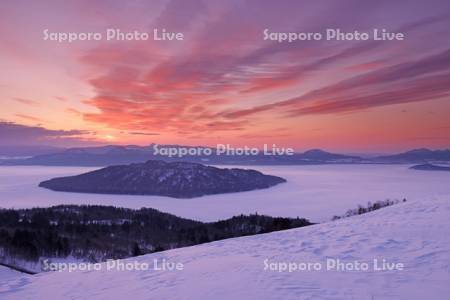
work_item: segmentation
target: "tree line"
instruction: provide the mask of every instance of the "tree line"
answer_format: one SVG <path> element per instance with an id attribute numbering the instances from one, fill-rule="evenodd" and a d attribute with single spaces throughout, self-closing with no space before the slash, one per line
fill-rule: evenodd
<path id="1" fill-rule="evenodd" d="M 47 208 L 40 208 L 13 210 L 7 209 L 0 209 L 0 245 L 3 261 L 9 258 L 16 258 L 28 261 L 38 261 L 41 257 L 52 258 L 62 258 L 70 256 L 90 262 L 100 262 L 109 259 L 118 259 L 170 249 L 194 245 L 229 238 L 270 232 L 311 225 L 312 223 L 302 218 L 281 218 L 255 214 L 247 215 L 242 215 L 219 221 L 206 223 L 182 218 L 150 208 L 144 208 L 137 210 L 107 206 L 86 206 L 63 205 Z"/>

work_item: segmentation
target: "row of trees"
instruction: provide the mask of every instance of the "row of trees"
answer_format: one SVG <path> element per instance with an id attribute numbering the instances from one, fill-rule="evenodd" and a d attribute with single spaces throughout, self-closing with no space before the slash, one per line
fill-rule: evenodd
<path id="1" fill-rule="evenodd" d="M 0 247 L 6 255 L 36 262 L 41 257 L 65 257 L 69 255 L 92 262 L 96 262 L 133 256 L 174 248 L 193 245 L 228 238 L 249 235 L 306 226 L 311 224 L 308 220 L 299 218 L 274 218 L 256 214 L 247 216 L 243 215 L 216 222 L 206 223 L 185 219 L 155 210 L 145 208 L 138 210 L 100 206 L 79 206 L 66 205 L 47 208 L 40 208 L 16 210 L 0 210 Z"/>
<path id="2" fill-rule="evenodd" d="M 380 209 L 384 207 L 390 206 L 396 204 L 400 202 L 401 201 L 397 199 L 395 200 L 386 199 L 388 200 L 373 202 L 375 203 L 368 202 L 367 206 L 365 207 L 364 207 L 360 205 L 355 209 L 351 209 L 347 211 L 344 215 L 340 216 L 334 216 L 331 220 L 336 220 L 353 216 L 363 214 Z M 406 202 L 408 200 L 404 199 L 403 198 L 402 202 Z"/>

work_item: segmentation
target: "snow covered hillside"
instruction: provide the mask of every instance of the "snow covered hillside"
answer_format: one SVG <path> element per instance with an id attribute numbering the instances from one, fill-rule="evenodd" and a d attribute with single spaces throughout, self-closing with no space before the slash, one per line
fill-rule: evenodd
<path id="1" fill-rule="evenodd" d="M 13 279 L 17 279 L 26 276 L 25 274 L 14 270 L 4 266 L 0 266 L 0 281 L 2 282 L 7 281 Z"/>
<path id="2" fill-rule="evenodd" d="M 423 202 L 415 201 L 396 205 L 367 214 L 313 226 L 268 234 L 232 239 L 128 259 L 123 262 L 153 265 L 155 259 L 161 263 L 165 259 L 170 262 L 183 264 L 183 270 L 111 271 L 103 264 L 101 271 L 55 272 L 0 281 L 0 299 L 134 299 L 351 299 L 445 299 L 450 293 L 450 199 Z M 292 272 L 278 272 L 286 266 L 282 263 L 291 263 Z M 377 268 L 395 267 L 395 270 L 374 270 L 374 259 L 377 259 Z M 348 270 L 351 266 L 360 268 L 367 263 L 368 270 Z M 309 270 L 299 270 L 309 262 L 315 265 Z M 347 264 L 337 271 L 337 259 Z"/>

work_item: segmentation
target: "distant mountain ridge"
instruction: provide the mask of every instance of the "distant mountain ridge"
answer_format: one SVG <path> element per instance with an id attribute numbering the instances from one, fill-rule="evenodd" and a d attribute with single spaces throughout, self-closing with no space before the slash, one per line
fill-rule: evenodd
<path id="1" fill-rule="evenodd" d="M 210 147 L 212 155 L 186 155 L 182 157 L 170 157 L 154 153 L 154 143 L 147 146 L 127 145 L 111 145 L 95 147 L 87 147 L 71 148 L 35 156 L 29 158 L 0 160 L 0 165 L 32 165 L 55 166 L 104 166 L 121 164 L 140 163 L 149 160 L 159 160 L 169 162 L 181 161 L 214 165 L 300 165 L 323 164 L 355 164 L 380 163 L 385 164 L 400 163 L 415 164 L 431 162 L 450 162 L 450 149 L 434 150 L 423 148 L 392 155 L 385 155 L 369 158 L 363 158 L 359 156 L 332 153 L 319 149 L 314 149 L 291 155 L 283 155 L 269 156 L 261 154 L 257 155 L 217 155 L 216 149 Z M 183 148 L 189 149 L 196 148 L 206 149 L 209 147 L 173 145 L 158 145 L 162 148 L 168 147 L 176 149 Z"/>
<path id="2" fill-rule="evenodd" d="M 432 150 L 424 148 L 419 148 L 421 149 L 416 149 L 402 153 L 393 155 L 381 156 L 375 158 L 375 161 L 387 162 L 402 163 L 420 163 L 446 161 L 450 161 L 450 149 L 438 150 Z"/>
<path id="3" fill-rule="evenodd" d="M 280 177 L 264 174 L 258 171 L 243 169 L 225 169 L 193 163 L 183 162 L 174 162 L 170 163 L 156 160 L 150 160 L 144 163 L 111 166 L 79 175 L 51 179 L 40 183 L 39 186 L 57 191 L 88 193 L 144 195 L 152 195 L 167 196 L 177 198 L 189 198 L 215 194 L 248 191 L 267 188 L 287 181 Z"/>
<path id="4" fill-rule="evenodd" d="M 31 145 L 25 146 L 27 145 L 0 145 L 0 157 L 31 157 L 36 155 L 40 155 L 60 152 L 65 149 L 51 146 L 40 146 L 36 145 L 36 146 Z"/>
<path id="5" fill-rule="evenodd" d="M 301 154 L 297 154 L 300 156 L 304 159 L 316 160 L 320 161 L 321 160 L 351 160 L 349 159 L 359 160 L 360 158 L 361 157 L 341 154 L 337 154 L 324 151 L 320 149 L 311 149 Z"/>
<path id="6" fill-rule="evenodd" d="M 296 153 L 292 155 L 276 155 L 270 156 L 262 154 L 256 155 L 235 155 L 217 154 L 216 149 L 210 148 L 213 154 L 209 155 L 186 155 L 182 157 L 170 157 L 159 154 L 155 154 L 154 148 L 154 144 L 147 146 L 128 145 L 124 146 L 113 145 L 97 147 L 75 148 L 70 148 L 59 152 L 33 156 L 25 159 L 7 160 L 0 161 L 0 164 L 7 165 L 35 165 L 58 166 L 104 166 L 120 164 L 140 163 L 149 160 L 159 160 L 169 162 L 181 161 L 217 165 L 285 165 L 308 164 L 343 163 L 351 163 L 364 161 L 361 157 L 355 156 L 336 154 L 317 149 L 310 150 L 303 153 Z M 185 148 L 189 149 L 194 148 L 208 148 L 206 147 L 198 147 L 174 145 L 160 145 L 161 148 Z"/>

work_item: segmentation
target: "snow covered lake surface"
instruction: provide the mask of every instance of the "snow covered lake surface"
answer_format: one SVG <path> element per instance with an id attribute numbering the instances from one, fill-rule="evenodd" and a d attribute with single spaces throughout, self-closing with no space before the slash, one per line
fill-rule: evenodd
<path id="1" fill-rule="evenodd" d="M 207 196 L 190 199 L 178 199 L 156 196 L 105 195 L 56 192 L 38 187 L 39 182 L 55 177 L 80 174 L 97 168 L 25 166 L 0 167 L 0 207 L 9 208 L 21 208 L 62 204 L 94 204 L 119 206 L 132 208 L 151 207 L 183 217 L 205 221 L 213 221 L 241 214 L 256 213 L 277 216 L 305 217 L 317 222 L 329 220 L 333 215 L 340 215 L 360 204 L 364 205 L 369 201 L 373 202 L 378 200 L 407 198 L 408 201 L 418 199 L 425 201 L 441 198 L 450 199 L 450 172 L 441 172 L 410 170 L 408 165 L 318 165 L 314 166 L 246 166 L 241 168 L 253 168 L 268 174 L 280 176 L 289 181 L 268 189 L 247 192 Z"/>
<path id="2" fill-rule="evenodd" d="M 122 261 L 127 263 L 151 266 L 149 270 L 118 271 L 114 266 L 109 271 L 104 263 L 99 271 L 54 272 L 0 281 L 0 298 L 9 300 L 48 299 L 146 299 L 296 299 L 447 299 L 450 292 L 450 200 L 440 200 L 420 201 L 416 200 L 381 209 L 374 212 L 341 220 L 280 232 L 226 240 L 142 256 Z M 265 261 L 279 266 L 283 263 L 318 263 L 322 266 L 320 270 L 280 272 L 272 268 L 266 269 Z M 346 266 L 367 263 L 368 270 L 343 271 L 326 265 L 327 258 L 335 261 L 339 258 Z M 155 259 L 160 262 L 164 259 L 170 262 L 183 264 L 184 269 L 177 271 L 152 270 Z M 403 264 L 403 270 L 374 270 L 374 259 L 378 260 L 378 269 L 382 266 L 381 262 L 391 265 Z"/>

